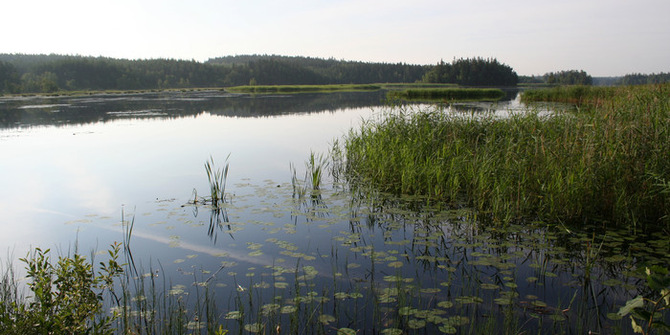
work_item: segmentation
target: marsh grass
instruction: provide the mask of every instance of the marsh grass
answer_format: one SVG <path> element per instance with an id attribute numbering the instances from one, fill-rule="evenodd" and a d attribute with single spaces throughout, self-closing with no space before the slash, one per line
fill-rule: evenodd
<path id="1" fill-rule="evenodd" d="M 219 169 L 216 168 L 213 157 L 210 157 L 209 161 L 205 162 L 205 170 L 209 181 L 210 191 L 209 201 L 214 208 L 221 206 L 226 200 L 226 185 L 229 168 L 228 160 L 230 155 L 226 156 L 226 162 L 223 168 Z"/>
<path id="2" fill-rule="evenodd" d="M 635 226 L 636 224 L 669 226 L 670 222 L 670 195 L 667 190 L 670 173 L 670 85 L 637 87 L 604 88 L 602 93 L 590 87 L 589 99 L 580 94 L 583 105 L 575 112 L 556 112 L 548 116 L 532 110 L 500 118 L 488 114 L 464 113 L 451 114 L 439 109 L 416 111 L 398 107 L 378 119 L 365 121 L 359 129 L 352 130 L 343 142 L 344 161 L 337 164 L 349 180 L 373 185 L 382 191 L 400 194 L 421 194 L 450 204 L 471 206 L 495 221 L 506 222 L 522 218 L 555 220 L 578 223 L 590 220 Z"/>
<path id="3" fill-rule="evenodd" d="M 483 101 L 493 101 L 501 99 L 506 95 L 502 90 L 494 88 L 412 88 L 399 91 L 392 91 L 388 93 L 389 98 L 394 99 L 419 100 L 434 100 Z"/>
<path id="4" fill-rule="evenodd" d="M 260 85 L 238 86 L 226 88 L 228 91 L 236 93 L 268 94 L 277 93 L 305 93 L 324 92 L 347 91 L 368 91 L 381 89 L 381 85 L 365 84 L 338 84 L 336 85 Z"/>

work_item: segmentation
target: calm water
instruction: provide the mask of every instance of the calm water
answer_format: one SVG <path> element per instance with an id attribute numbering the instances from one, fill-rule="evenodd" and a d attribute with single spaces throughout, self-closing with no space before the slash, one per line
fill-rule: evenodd
<path id="1" fill-rule="evenodd" d="M 361 196 L 329 183 L 318 193 L 295 198 L 290 163 L 302 178 L 306 162 L 311 152 L 327 154 L 331 144 L 365 119 L 379 115 L 384 108 L 384 93 L 348 93 L 255 97 L 214 92 L 188 92 L 39 99 L 0 99 L 0 213 L 0 244 L 12 259 L 25 256 L 31 247 L 51 248 L 66 253 L 76 246 L 82 252 L 105 250 L 110 243 L 123 240 L 121 220 L 134 221 L 131 247 L 139 272 L 166 279 L 166 291 L 194 302 L 196 294 L 206 285 L 217 297 L 218 316 L 230 330 L 250 331 L 261 325 L 268 331 L 279 324 L 284 332 L 334 332 L 343 327 L 366 333 L 395 333 L 394 329 L 422 333 L 465 331 L 536 331 L 583 334 L 592 331 L 599 333 L 631 332 L 628 319 L 617 321 L 613 314 L 626 300 L 644 292 L 644 283 L 631 271 L 642 260 L 668 266 L 667 235 L 641 236 L 612 232 L 604 236 L 585 230 L 530 224 L 504 228 L 479 225 L 474 214 L 464 211 L 446 211 L 388 197 Z M 222 212 L 190 204 L 195 190 L 202 196 L 209 190 L 203 164 L 211 157 L 221 167 L 229 154 L 228 202 Z M 486 103 L 453 105 L 447 112 L 468 109 L 502 114 L 525 108 L 516 100 L 494 104 Z"/>

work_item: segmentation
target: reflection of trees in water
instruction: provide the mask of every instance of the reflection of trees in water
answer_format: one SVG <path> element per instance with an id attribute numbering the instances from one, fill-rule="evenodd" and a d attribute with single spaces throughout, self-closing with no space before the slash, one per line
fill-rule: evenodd
<path id="1" fill-rule="evenodd" d="M 385 95 L 384 91 L 363 92 L 310 93 L 289 95 L 244 95 L 210 91 L 174 92 L 76 97 L 41 98 L 0 101 L 0 127 L 7 128 L 26 127 L 40 125 L 62 125 L 83 124 L 112 121 L 119 119 L 172 119 L 193 116 L 206 112 L 214 115 L 230 117 L 263 117 L 281 115 L 332 112 L 342 109 L 380 106 L 384 104 Z"/>

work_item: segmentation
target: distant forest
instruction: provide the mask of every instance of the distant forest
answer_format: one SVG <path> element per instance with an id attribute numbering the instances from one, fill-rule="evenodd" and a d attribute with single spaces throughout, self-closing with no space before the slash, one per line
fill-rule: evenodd
<path id="1" fill-rule="evenodd" d="M 59 55 L 28 55 L 0 54 L 0 92 L 9 93 L 54 92 L 61 90 L 139 90 L 154 89 L 222 87 L 245 85 L 346 84 L 392 83 L 411 83 L 419 81 L 430 66 L 402 64 L 370 63 L 301 57 L 265 56 L 235 56 L 212 59 L 204 63 L 195 61 L 164 59 L 138 60 L 129 60 L 98 57 L 65 56 Z"/>
<path id="2" fill-rule="evenodd" d="M 401 63 L 374 63 L 328 59 L 266 55 L 248 55 L 214 58 L 204 62 L 168 59 L 133 60 L 98 57 L 55 55 L 0 54 L 0 94 L 11 93 L 46 93 L 62 91 L 99 90 L 140 90 L 221 87 L 245 85 L 350 84 L 431 82 L 429 83 L 451 83 L 467 86 L 513 86 L 518 83 L 579 84 L 603 83 L 610 84 L 639 84 L 651 82 L 666 82 L 670 80 L 670 75 L 665 73 L 648 75 L 634 74 L 612 80 L 601 81 L 593 80 L 584 71 L 563 71 L 534 77 L 518 76 L 512 68 L 493 59 L 455 59 L 450 63 L 440 62 L 435 65 L 416 65 Z"/>

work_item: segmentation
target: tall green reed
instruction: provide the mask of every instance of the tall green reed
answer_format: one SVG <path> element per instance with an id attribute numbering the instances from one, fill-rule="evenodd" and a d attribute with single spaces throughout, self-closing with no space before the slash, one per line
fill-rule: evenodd
<path id="1" fill-rule="evenodd" d="M 486 114 L 468 113 L 448 113 L 439 109 L 414 111 L 399 106 L 377 120 L 367 120 L 358 130 L 352 130 L 343 143 L 344 162 L 339 163 L 349 180 L 375 185 L 381 191 L 406 194 L 422 194 L 451 204 L 472 206 L 496 221 L 507 221 L 525 218 L 541 218 L 554 220 L 581 222 L 585 219 L 614 223 L 664 225 L 670 224 L 670 197 L 664 183 L 670 179 L 670 123 L 669 84 L 640 87 L 618 88 L 616 92 L 593 93 L 594 102 L 575 111 L 555 111 L 550 116 L 531 110 L 501 118 Z"/>
<path id="2" fill-rule="evenodd" d="M 205 162 L 205 168 L 207 175 L 209 183 L 210 189 L 210 200 L 213 207 L 218 207 L 225 202 L 225 198 L 226 184 L 228 174 L 229 166 L 228 160 L 230 155 L 226 156 L 226 163 L 222 169 L 217 169 L 212 156 L 209 161 Z"/>

